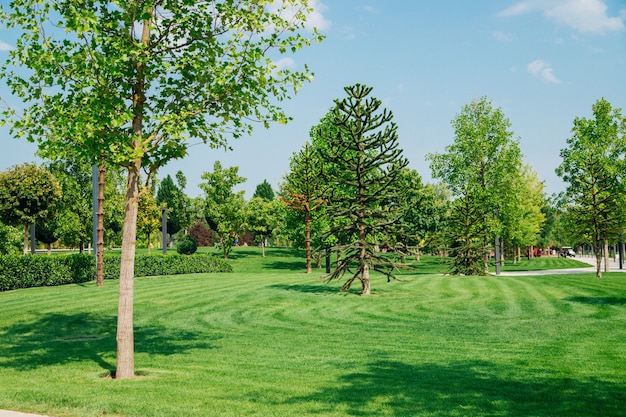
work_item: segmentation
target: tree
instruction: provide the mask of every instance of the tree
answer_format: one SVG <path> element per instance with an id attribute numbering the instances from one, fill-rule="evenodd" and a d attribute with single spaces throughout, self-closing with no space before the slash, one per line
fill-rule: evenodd
<path id="1" fill-rule="evenodd" d="M 47 254 L 50 255 L 52 251 L 52 244 L 58 240 L 58 238 L 55 234 L 56 225 L 50 223 L 46 224 L 40 223 L 35 223 L 35 235 L 37 240 L 45 244 L 47 249 Z"/>
<path id="2" fill-rule="evenodd" d="M 249 230 L 255 233 L 258 237 L 259 242 L 262 248 L 262 256 L 265 257 L 265 251 L 266 241 L 281 224 L 284 212 L 284 206 L 282 202 L 278 200 L 267 200 L 261 197 L 253 197 L 246 205 L 247 218 L 245 224 Z"/>
<path id="3" fill-rule="evenodd" d="M 138 232 L 146 236 L 148 251 L 150 253 L 152 244 L 151 243 L 151 238 L 152 232 L 159 229 L 161 225 L 161 212 L 154 197 L 154 184 L 152 186 L 144 191 L 141 195 L 139 203 L 138 211 L 137 226 Z"/>
<path id="4" fill-rule="evenodd" d="M 267 201 L 273 201 L 275 197 L 274 191 L 273 190 L 271 186 L 267 181 L 268 180 L 264 180 L 261 184 L 258 184 L 253 195 L 253 198 L 258 197 L 265 199 Z"/>
<path id="5" fill-rule="evenodd" d="M 17 0 L 11 3 L 12 11 L 1 13 L 5 25 L 22 33 L 2 73 L 13 93 L 27 104 L 20 118 L 10 109 L 14 132 L 38 143 L 41 149 L 62 159 L 69 149 L 76 150 L 92 164 L 104 156 L 110 163 L 125 167 L 127 172 L 118 309 L 117 360 L 116 378 L 134 377 L 133 297 L 135 244 L 141 169 L 147 169 L 146 181 L 160 167 L 172 159 L 183 157 L 187 151 L 188 138 L 196 138 L 215 147 L 227 147 L 228 140 L 250 132 L 256 122 L 286 122 L 288 118 L 278 104 L 311 78 L 308 68 L 298 72 L 279 67 L 270 58 L 295 51 L 321 38 L 315 30 L 312 35 L 302 34 L 309 9 L 303 0 L 286 0 L 279 3 L 266 1 L 198 2 L 169 0 L 139 1 L 43 2 L 39 0 Z"/>
<path id="6" fill-rule="evenodd" d="M 24 236 L 23 254 L 28 252 L 29 225 L 39 222 L 44 222 L 54 217 L 62 196 L 60 185 L 56 179 L 49 171 L 34 164 L 24 164 L 12 167 L 0 173 L 0 220 L 7 225 L 18 226 L 23 226 Z"/>
<path id="7" fill-rule="evenodd" d="M 176 185 L 170 175 L 167 175 L 160 184 L 156 196 L 156 201 L 157 205 L 167 208 L 167 217 L 166 224 L 167 232 L 172 238 L 175 234 L 184 229 L 185 221 L 185 217 L 187 212 L 185 206 L 185 199 L 182 190 L 178 187 Z"/>
<path id="8" fill-rule="evenodd" d="M 399 204 L 401 191 L 397 183 L 401 171 L 408 163 L 398 145 L 397 126 L 392 122 L 393 114 L 385 109 L 380 111 L 381 101 L 373 97 L 368 97 L 373 88 L 359 84 L 343 88 L 348 96 L 342 100 L 336 100 L 333 112 L 333 122 L 339 134 L 333 135 L 320 128 L 320 135 L 324 135 L 329 147 L 324 157 L 333 164 L 341 184 L 337 184 L 339 191 L 329 199 L 327 210 L 328 216 L 340 220 L 327 232 L 331 235 L 343 237 L 338 242 L 347 242 L 334 247 L 343 253 L 335 268 L 328 276 L 329 280 L 340 278 L 356 264 L 355 272 L 344 284 L 342 289 L 347 291 L 356 279 L 361 281 L 363 295 L 370 295 L 370 269 L 384 273 L 388 280 L 395 278 L 392 273 L 395 265 L 387 258 L 374 250 L 380 244 L 379 237 L 391 235 L 395 230 L 395 224 L 403 215 L 404 206 Z M 395 247 L 390 245 L 389 250 L 394 251 Z"/>
<path id="9" fill-rule="evenodd" d="M 306 256 L 306 265 L 307 273 L 312 273 L 311 236 L 311 225 L 314 219 L 314 215 L 327 201 L 329 188 L 323 178 L 323 161 L 317 151 L 307 142 L 302 150 L 291 157 L 290 164 L 290 171 L 285 178 L 281 192 L 281 200 L 291 209 L 302 213 L 304 229 L 304 244 Z"/>
<path id="10" fill-rule="evenodd" d="M 22 232 L 18 228 L 11 226 L 6 225 L 0 222 L 0 255 L 16 255 L 23 251 L 23 239 Z"/>
<path id="11" fill-rule="evenodd" d="M 205 193 L 205 218 L 210 228 L 217 233 L 223 253 L 224 258 L 227 259 L 231 248 L 235 241 L 243 231 L 245 220 L 245 208 L 244 191 L 234 192 L 234 187 L 245 182 L 245 178 L 238 176 L 238 167 L 223 168 L 220 162 L 215 161 L 213 172 L 204 172 L 201 177 L 205 182 L 199 185 Z"/>
<path id="12" fill-rule="evenodd" d="M 512 197 L 521 167 L 521 155 L 518 140 L 513 139 L 513 133 L 510 129 L 511 124 L 500 109 L 494 109 L 490 101 L 484 97 L 465 106 L 452 122 L 455 133 L 454 143 L 446 147 L 446 153 L 427 155 L 434 178 L 440 178 L 449 188 L 458 201 L 453 207 L 450 228 L 456 247 L 452 256 L 468 256 L 463 260 L 456 260 L 454 272 L 460 274 L 475 274 L 481 270 L 483 275 L 487 273 L 487 257 L 491 250 L 490 241 L 502 231 L 502 222 L 499 214 Z M 472 263 L 482 262 L 482 268 Z"/>
<path id="13" fill-rule="evenodd" d="M 603 98 L 597 101 L 592 107 L 594 119 L 575 118 L 571 137 L 567 139 L 567 147 L 561 150 L 562 162 L 555 171 L 568 185 L 564 196 L 569 207 L 570 220 L 577 230 L 590 236 L 596 252 L 596 277 L 601 278 L 602 247 L 606 247 L 603 253 L 607 254 L 608 238 L 620 232 L 623 220 L 624 208 L 623 202 L 626 149 L 625 121 L 619 108 L 613 109 L 608 101 Z"/>

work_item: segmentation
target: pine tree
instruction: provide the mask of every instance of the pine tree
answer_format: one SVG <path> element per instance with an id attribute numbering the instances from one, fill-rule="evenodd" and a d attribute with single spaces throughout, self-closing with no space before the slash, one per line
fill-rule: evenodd
<path id="1" fill-rule="evenodd" d="M 344 283 L 342 289 L 347 291 L 356 279 L 361 280 L 363 296 L 370 294 L 370 270 L 380 271 L 389 279 L 395 278 L 392 273 L 395 266 L 389 258 L 381 255 L 376 248 L 383 244 L 392 252 L 397 248 L 392 241 L 385 242 L 387 237 L 396 234 L 395 225 L 403 215 L 398 178 L 402 169 L 409 164 L 398 145 L 397 125 L 392 122 L 393 114 L 385 109 L 380 112 L 381 101 L 369 95 L 373 88 L 359 84 L 343 88 L 349 96 L 342 100 L 336 100 L 331 119 L 336 130 L 320 128 L 318 134 L 325 137 L 329 147 L 323 150 L 324 157 L 332 166 L 333 178 L 327 178 L 335 185 L 326 210 L 333 222 L 328 233 L 337 237 L 340 243 L 333 248 L 341 254 L 334 271 L 326 277 L 330 280 L 338 279 L 356 266 L 351 278 Z"/>

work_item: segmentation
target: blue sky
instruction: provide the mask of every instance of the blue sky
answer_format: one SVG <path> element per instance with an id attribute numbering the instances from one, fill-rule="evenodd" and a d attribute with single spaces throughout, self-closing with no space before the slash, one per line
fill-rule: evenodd
<path id="1" fill-rule="evenodd" d="M 316 12 L 312 18 L 326 36 L 325 41 L 293 55 L 293 68 L 302 68 L 305 62 L 315 74 L 314 82 L 304 86 L 297 96 L 283 105 L 294 121 L 285 126 L 259 127 L 252 136 L 231 142 L 234 151 L 215 150 L 204 145 L 192 146 L 186 159 L 172 162 L 160 171 L 159 178 L 182 169 L 188 180 L 187 194 L 193 197 L 201 194 L 197 185 L 203 172 L 211 171 L 216 159 L 224 166 L 238 166 L 240 174 L 248 180 L 242 187 L 249 199 L 257 185 L 267 179 L 275 189 L 286 173 L 290 156 L 302 148 L 314 126 L 332 105 L 334 99 L 344 97 L 343 87 L 357 82 L 373 86 L 373 93 L 394 115 L 402 148 L 412 167 L 418 171 L 426 182 L 432 181 L 425 154 L 444 151 L 454 138 L 450 122 L 466 104 L 485 95 L 509 117 L 527 163 L 538 172 L 548 194 L 561 191 L 565 187 L 554 172 L 560 161 L 559 152 L 565 145 L 575 117 L 591 117 L 591 105 L 604 96 L 614 107 L 626 108 L 626 0 L 450 0 L 446 1 L 412 0 L 327 0 L 314 2 Z M 10 138 L 5 128 L 0 133 L 0 171 L 15 164 L 34 160 L 35 145 Z M 0 32 L 0 60 L 12 42 L 12 33 Z"/>

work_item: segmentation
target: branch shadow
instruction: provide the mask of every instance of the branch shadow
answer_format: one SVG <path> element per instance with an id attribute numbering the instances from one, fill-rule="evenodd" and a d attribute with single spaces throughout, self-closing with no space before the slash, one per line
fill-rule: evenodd
<path id="1" fill-rule="evenodd" d="M 382 360 L 371 363 L 365 371 L 349 373 L 341 377 L 329 387 L 306 396 L 290 398 L 287 404 L 306 408 L 309 415 L 328 415 L 339 412 L 346 415 L 355 416 L 383 415 L 390 416 L 483 416 L 487 415 L 510 416 L 530 416 L 611 417 L 623 416 L 626 405 L 625 383 L 619 384 L 598 379 L 581 380 L 550 377 L 544 370 L 530 371 L 518 378 L 510 378 L 510 370 L 495 364 L 477 361 L 459 362 L 448 364 L 424 364 L 419 366 L 411 365 L 397 361 Z"/>
<path id="2" fill-rule="evenodd" d="M 103 369 L 109 371 L 115 369 L 116 335 L 117 318 L 113 316 L 102 316 L 86 312 L 70 314 L 58 313 L 49 314 L 31 321 L 19 322 L 10 327 L 0 329 L 0 347 L 3 356 L 0 360 L 0 367 L 28 370 L 36 368 L 69 363 L 90 361 L 95 363 Z M 215 347 L 210 344 L 211 338 L 206 335 L 187 331 L 174 330 L 160 326 L 134 326 L 135 352 L 166 356 L 184 352 L 193 349 L 210 349 Z"/>
<path id="3" fill-rule="evenodd" d="M 281 290 L 290 291 L 295 291 L 304 293 L 317 294 L 336 294 L 340 293 L 340 288 L 332 287 L 327 284 L 313 285 L 315 284 L 294 284 L 290 285 L 286 284 L 276 284 L 268 287 L 273 288 Z"/>

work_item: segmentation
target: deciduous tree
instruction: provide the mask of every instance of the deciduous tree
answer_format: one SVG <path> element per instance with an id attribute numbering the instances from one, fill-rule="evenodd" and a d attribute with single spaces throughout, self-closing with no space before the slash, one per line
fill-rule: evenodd
<path id="1" fill-rule="evenodd" d="M 596 252 L 596 274 L 599 279 L 602 275 L 601 267 L 603 248 L 611 235 L 619 232 L 623 223 L 624 208 L 623 203 L 624 183 L 625 179 L 626 137 L 625 121 L 619 108 L 614 109 L 606 99 L 600 99 L 592 106 L 593 118 L 575 118 L 571 137 L 567 139 L 567 147 L 561 150 L 562 162 L 555 172 L 568 184 L 564 195 L 568 204 L 569 219 L 577 230 L 590 236 Z"/>
<path id="2" fill-rule="evenodd" d="M 105 156 L 110 163 L 125 167 L 128 174 L 119 287 L 116 378 L 134 377 L 133 296 L 136 225 L 141 169 L 148 170 L 145 180 L 160 166 L 187 153 L 188 138 L 195 138 L 216 147 L 227 147 L 228 140 L 250 132 L 256 122 L 285 122 L 288 118 L 278 104 L 312 76 L 306 67 L 301 71 L 280 68 L 272 59 L 297 50 L 320 38 L 316 31 L 309 35 L 303 32 L 309 8 L 305 0 L 264 1 L 242 0 L 222 2 L 167 0 L 145 1 L 141 0 L 72 2 L 68 1 L 13 0 L 9 11 L 1 12 L 5 26 L 22 33 L 10 60 L 2 72 L 14 94 L 26 102 L 25 112 L 13 121 L 13 132 L 34 141 L 49 154 L 62 158 L 69 149 L 79 151 L 91 164 Z"/>
<path id="3" fill-rule="evenodd" d="M 39 222 L 44 222 L 54 217 L 62 196 L 61 188 L 57 180 L 49 171 L 34 164 L 24 164 L 12 167 L 0 173 L 0 220 L 7 225 L 22 226 L 24 233 L 24 240 L 23 253 L 27 254 L 29 245 L 29 225 Z"/>

